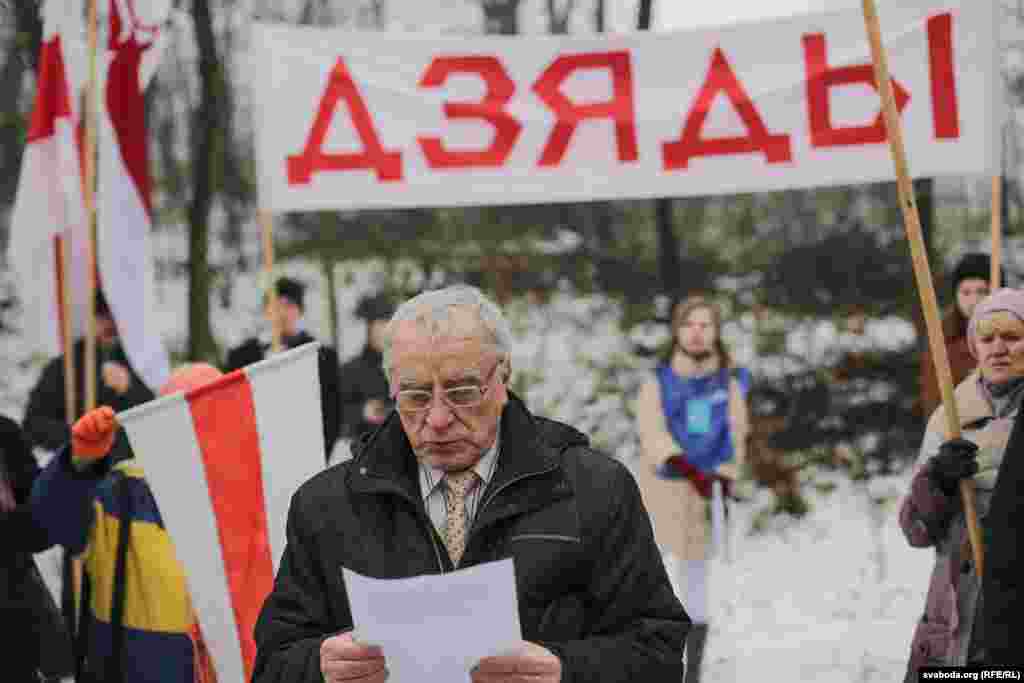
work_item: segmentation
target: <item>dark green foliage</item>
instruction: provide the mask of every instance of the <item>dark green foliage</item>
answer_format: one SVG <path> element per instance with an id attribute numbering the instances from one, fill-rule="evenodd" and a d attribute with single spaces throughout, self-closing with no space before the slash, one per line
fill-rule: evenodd
<path id="1" fill-rule="evenodd" d="M 915 293 L 908 248 L 902 239 L 884 240 L 878 231 L 871 232 L 858 223 L 847 229 L 823 235 L 820 240 L 793 248 L 783 253 L 765 270 L 763 300 L 771 302 L 776 308 L 819 316 L 827 316 L 860 308 L 870 311 L 907 311 L 907 292 Z"/>

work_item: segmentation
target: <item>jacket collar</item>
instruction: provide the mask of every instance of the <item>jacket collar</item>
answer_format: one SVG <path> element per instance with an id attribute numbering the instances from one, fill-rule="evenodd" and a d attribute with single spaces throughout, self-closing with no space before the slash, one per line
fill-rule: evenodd
<path id="1" fill-rule="evenodd" d="M 419 498 L 418 465 L 397 413 L 393 411 L 386 421 L 376 430 L 362 437 L 354 447 L 353 465 L 350 469 L 350 483 L 355 491 L 367 493 L 398 493 L 413 500 Z M 488 498 L 509 484 L 520 479 L 552 471 L 559 468 L 558 450 L 544 440 L 541 424 L 532 416 L 518 397 L 509 391 L 509 400 L 503 411 L 500 425 L 502 440 L 497 469 L 484 496 Z"/>
<path id="2" fill-rule="evenodd" d="M 954 389 L 954 397 L 960 429 L 962 429 L 993 417 L 993 407 L 982 386 L 980 371 L 976 369 Z M 945 407 L 941 404 L 928 421 L 927 430 L 945 434 L 947 428 L 945 414 Z"/>
<path id="3" fill-rule="evenodd" d="M 382 352 L 373 348 L 368 342 L 363 348 L 360 355 L 364 360 L 378 366 L 382 364 Z"/>
<path id="4" fill-rule="evenodd" d="M 294 335 L 288 335 L 282 334 L 282 346 L 286 348 L 292 348 L 315 340 L 303 326 L 302 327 L 301 321 Z M 258 337 L 258 341 L 263 347 L 268 348 L 272 343 L 272 331 L 264 330 Z"/>

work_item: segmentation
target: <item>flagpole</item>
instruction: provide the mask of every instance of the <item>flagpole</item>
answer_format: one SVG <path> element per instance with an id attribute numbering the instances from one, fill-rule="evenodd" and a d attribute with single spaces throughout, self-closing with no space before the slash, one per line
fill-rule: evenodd
<path id="1" fill-rule="evenodd" d="M 76 418 L 77 401 L 75 375 L 75 365 L 73 353 L 74 341 L 72 337 L 73 333 L 72 317 L 74 313 L 69 285 L 68 248 L 65 235 L 60 235 L 55 239 L 56 263 L 55 275 L 57 288 L 59 331 L 63 355 L 65 411 L 66 421 L 69 426 L 73 425 Z"/>
<path id="2" fill-rule="evenodd" d="M 1002 175 L 995 175 L 992 179 L 991 222 L 991 283 L 990 287 L 992 291 L 998 288 L 1001 282 L 1002 227 L 1001 223 L 1002 213 Z"/>
<path id="3" fill-rule="evenodd" d="M 882 42 L 878 16 L 874 0 L 862 0 L 865 22 L 873 58 L 877 85 L 881 95 L 887 135 L 896 172 L 897 187 L 913 264 L 916 281 L 927 328 L 930 348 L 938 379 L 946 421 L 946 435 L 948 439 L 958 438 L 961 433 L 954 393 L 952 376 L 940 320 L 932 276 L 929 265 L 903 143 L 899 116 L 894 99 L 885 50 Z M 984 553 L 976 510 L 974 481 L 966 478 L 960 484 L 966 522 L 977 575 L 982 576 Z"/>
<path id="4" fill-rule="evenodd" d="M 88 84 L 86 88 L 84 158 L 84 198 L 88 227 L 87 246 L 86 309 L 85 313 L 86 331 L 84 365 L 85 402 L 83 407 L 86 412 L 96 407 L 97 395 L 97 338 L 95 302 L 97 289 L 98 249 L 95 185 L 96 167 L 96 126 L 98 87 L 97 81 L 98 19 L 97 0 L 88 0 Z"/>
<path id="5" fill-rule="evenodd" d="M 96 75 L 98 32 L 97 0 L 89 0 L 87 33 L 88 41 L 88 82 L 86 87 L 84 112 L 85 134 L 83 156 L 83 196 L 87 221 L 87 238 L 85 312 L 85 344 L 83 366 L 84 390 L 84 412 L 90 411 L 97 406 L 97 333 L 95 301 L 98 283 L 97 234 L 95 191 L 95 153 L 97 80 Z M 71 562 L 71 578 L 75 610 L 79 614 L 82 589 L 82 559 L 76 556 Z M 75 639 L 79 636 L 76 623 Z"/>
<path id="6" fill-rule="evenodd" d="M 272 327 L 272 339 L 271 352 L 276 353 L 282 349 L 282 333 L 281 326 L 277 312 L 277 294 L 274 279 L 274 251 L 272 234 L 273 224 L 272 211 L 261 209 L 256 212 L 261 227 L 264 264 L 266 303 L 270 315 Z"/>
<path id="7" fill-rule="evenodd" d="M 58 316 L 60 337 L 63 353 L 65 420 L 70 429 L 77 417 L 77 404 L 75 366 L 73 351 L 74 346 L 72 318 L 74 314 L 69 283 L 68 248 L 65 235 L 59 235 L 55 240 L 54 246 L 56 259 L 55 275 L 57 288 Z M 71 583 L 70 594 L 74 613 L 66 616 L 72 638 L 77 639 L 82 576 L 82 562 L 65 551 L 62 555 L 62 576 L 67 576 Z"/>

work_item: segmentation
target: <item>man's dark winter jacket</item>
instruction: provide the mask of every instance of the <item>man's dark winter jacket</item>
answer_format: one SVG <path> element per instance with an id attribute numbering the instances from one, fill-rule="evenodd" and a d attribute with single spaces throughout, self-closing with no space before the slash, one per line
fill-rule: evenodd
<path id="1" fill-rule="evenodd" d="M 367 345 L 359 355 L 349 360 L 342 366 L 340 376 L 342 422 L 343 436 L 355 440 L 367 432 L 377 427 L 363 419 L 364 404 L 369 400 L 376 399 L 390 405 L 389 389 L 387 379 L 382 367 L 382 353 Z"/>
<path id="2" fill-rule="evenodd" d="M 532 416 L 513 395 L 501 416 L 501 447 L 497 470 L 480 504 L 460 567 L 513 557 L 523 639 L 539 643 L 561 657 L 565 683 L 681 681 L 683 649 L 690 622 L 669 583 L 635 479 L 622 464 L 589 448 L 587 438 L 569 426 Z M 255 630 L 257 653 L 253 683 L 321 683 L 319 649 L 325 638 L 353 628 L 341 567 L 372 577 L 393 578 L 452 571 L 452 563 L 425 510 L 419 488 L 418 466 L 396 413 L 386 423 L 357 443 L 353 459 L 324 471 L 302 486 L 292 499 L 287 526 L 287 546 L 273 590 L 264 605 Z"/>
<path id="3" fill-rule="evenodd" d="M 0 415 L 0 477 L 4 477 L 13 494 L 16 507 L 11 510 L 4 510 L 4 506 L 0 504 L 0 570 L 17 553 L 38 553 L 49 546 L 45 531 L 38 523 L 26 505 L 34 482 L 41 470 L 18 424 L 5 416 Z"/>
<path id="4" fill-rule="evenodd" d="M 1021 646 L 1021 635 L 1024 631 L 1024 494 L 1024 425 L 1018 416 L 999 471 L 987 521 L 988 539 L 982 590 L 982 607 L 978 625 L 981 648 L 985 654 L 985 664 L 1024 667 L 1024 650 Z"/>
<path id="5" fill-rule="evenodd" d="M 5 493 L 13 496 L 15 507 L 9 509 L 10 501 L 0 504 L 0 624 L 5 624 L 3 672 L 2 680 L 14 683 L 32 683 L 38 680 L 37 671 L 67 675 L 71 672 L 70 642 L 56 607 L 41 580 L 31 554 L 47 548 L 49 543 L 45 529 L 39 524 L 27 503 L 33 484 L 39 473 L 39 467 L 17 422 L 0 415 L 0 487 L 5 487 Z"/>
<path id="6" fill-rule="evenodd" d="M 319 352 L 319 372 L 321 388 L 321 402 L 324 427 L 325 459 L 329 458 L 340 431 L 339 385 L 338 384 L 339 360 L 336 351 L 328 346 L 321 345 Z M 257 338 L 250 338 L 237 347 L 228 351 L 224 371 L 229 372 L 263 360 L 270 345 Z M 314 341 L 313 337 L 305 331 L 300 331 L 297 335 L 282 338 L 283 348 L 290 349 Z"/>
<path id="7" fill-rule="evenodd" d="M 26 436 L 31 444 L 48 450 L 55 451 L 70 441 L 70 431 L 66 417 L 63 356 L 57 356 L 48 362 L 30 394 L 23 423 Z M 97 406 L 107 405 L 119 412 L 153 399 L 154 394 L 130 366 L 121 347 L 117 345 L 111 350 L 98 349 L 96 368 Z M 118 394 L 104 384 L 100 375 L 103 362 L 108 360 L 118 362 L 126 366 L 131 373 L 132 382 L 126 394 Z M 84 413 L 84 373 L 85 341 L 80 339 L 73 346 L 77 404 L 77 415 Z M 127 441 L 120 437 L 115 449 L 122 453 L 127 446 Z"/>

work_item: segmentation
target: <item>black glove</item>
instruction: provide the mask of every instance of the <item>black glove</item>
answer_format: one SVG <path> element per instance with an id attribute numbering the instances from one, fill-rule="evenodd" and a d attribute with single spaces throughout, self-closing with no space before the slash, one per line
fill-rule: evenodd
<path id="1" fill-rule="evenodd" d="M 979 469 L 976 458 L 978 450 L 977 444 L 963 438 L 956 438 L 942 443 L 937 454 L 928 461 L 929 476 L 933 483 L 947 496 L 955 495 L 960 481 L 974 475 Z"/>

